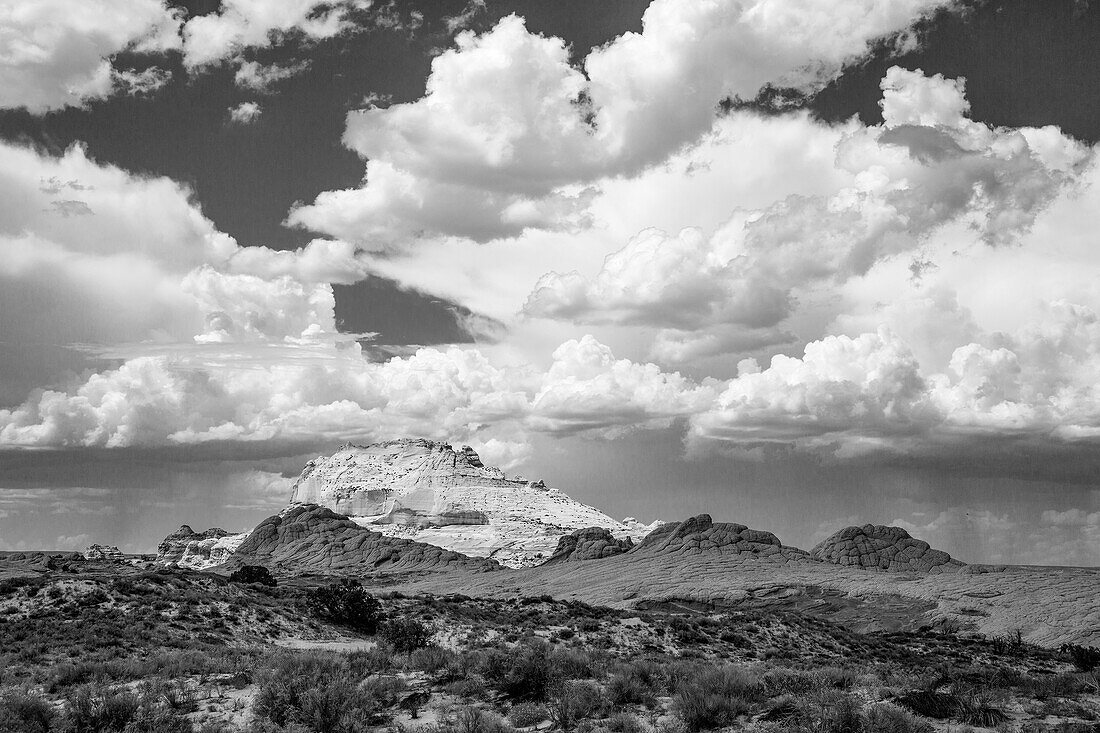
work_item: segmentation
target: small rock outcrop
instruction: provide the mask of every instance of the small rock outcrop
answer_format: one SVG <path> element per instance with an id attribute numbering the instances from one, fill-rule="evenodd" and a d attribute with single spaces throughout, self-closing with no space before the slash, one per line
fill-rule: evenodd
<path id="1" fill-rule="evenodd" d="M 546 565 L 585 560 L 600 559 L 625 553 L 635 547 L 631 538 L 616 539 L 607 528 L 591 527 L 577 530 L 560 538 L 555 553 L 542 565 Z"/>
<path id="2" fill-rule="evenodd" d="M 738 555 L 746 555 L 783 561 L 808 559 L 808 553 L 797 548 L 784 546 L 772 532 L 751 529 L 744 525 L 733 523 L 715 523 L 709 514 L 702 514 L 680 522 L 662 525 L 648 535 L 630 552 L 636 555 L 689 554 L 716 553 Z"/>
<path id="3" fill-rule="evenodd" d="M 483 571 L 499 569 L 499 563 L 487 558 L 473 558 L 432 545 L 401 538 L 388 537 L 365 528 L 325 507 L 314 505 L 295 505 L 261 522 L 240 545 L 224 565 L 225 569 L 235 569 L 247 565 L 261 565 L 283 574 L 352 574 L 356 575 L 441 570 L 460 570 Z"/>
<path id="4" fill-rule="evenodd" d="M 862 526 L 849 526 L 835 533 L 814 547 L 810 554 L 814 559 L 839 565 L 860 567 L 891 572 L 913 572 L 931 574 L 960 571 L 966 564 L 952 558 L 948 553 L 931 548 L 927 542 L 911 537 L 907 531 L 899 527 L 866 524 Z"/>
<path id="5" fill-rule="evenodd" d="M 168 535 L 159 545 L 156 561 L 160 565 L 198 570 L 203 570 L 224 563 L 248 535 L 244 533 L 234 534 L 220 528 L 212 528 L 198 533 L 187 525 L 182 525 L 179 530 Z"/>
<path id="6" fill-rule="evenodd" d="M 86 560 L 109 561 L 124 561 L 125 557 L 121 551 L 116 547 L 96 544 L 91 544 L 85 551 L 83 555 Z"/>

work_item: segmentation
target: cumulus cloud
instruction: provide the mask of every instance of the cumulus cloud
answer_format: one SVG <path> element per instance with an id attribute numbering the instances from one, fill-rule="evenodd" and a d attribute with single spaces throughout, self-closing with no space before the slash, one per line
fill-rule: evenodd
<path id="1" fill-rule="evenodd" d="M 714 124 L 717 103 L 730 93 L 751 96 L 767 81 L 811 87 L 835 74 L 843 63 L 864 54 L 870 41 L 905 28 L 942 3 L 920 0 L 887 3 L 877 0 L 839 5 L 810 0 L 794 4 L 765 0 L 751 4 L 725 0 L 696 4 L 657 0 L 644 12 L 642 33 L 628 33 L 587 55 L 580 70 L 572 65 L 563 40 L 530 33 L 521 18 L 509 15 L 481 36 L 467 30 L 456 37 L 456 46 L 434 59 L 424 98 L 414 102 L 351 112 L 343 141 L 368 161 L 362 187 L 323 193 L 311 204 L 293 209 L 288 221 L 319 232 L 380 246 L 421 234 L 457 235 L 482 241 L 513 236 L 527 229 L 568 229 L 584 222 L 587 185 L 607 176 L 632 175 L 697 142 Z"/>
<path id="2" fill-rule="evenodd" d="M 1014 334 L 990 333 L 955 348 L 945 372 L 924 372 L 906 343 L 885 330 L 856 337 L 836 336 L 809 343 L 802 358 L 775 355 L 767 369 L 746 361 L 739 375 L 730 381 L 711 408 L 692 419 L 692 441 L 714 441 L 742 447 L 776 444 L 842 457 L 873 453 L 921 455 L 984 453 L 1023 444 L 1035 449 L 1093 445 L 1100 436 L 1100 396 L 1096 387 L 1100 371 L 1100 321 L 1092 309 L 1066 302 L 1053 303 L 1035 322 Z"/>
<path id="3" fill-rule="evenodd" d="M 968 120 L 963 82 L 892 67 L 882 81 L 884 125 L 847 131 L 836 143 L 836 166 L 847 176 L 848 184 L 829 195 L 788 197 L 762 210 L 737 212 L 711 235 L 688 228 L 674 235 L 652 230 L 641 233 L 608 258 L 592 279 L 577 272 L 546 274 L 537 282 L 523 309 L 527 315 L 589 323 L 640 324 L 661 328 L 652 353 L 661 360 L 682 362 L 706 355 L 734 352 L 755 344 L 790 342 L 791 335 L 779 325 L 791 316 L 799 297 L 824 284 L 831 285 L 864 275 L 879 262 L 917 250 L 929 236 L 949 224 L 962 222 L 972 230 L 968 239 L 996 247 L 1014 243 L 1065 187 L 1077 181 L 1092 153 L 1085 146 L 1050 129 L 996 129 Z M 808 128 L 822 125 L 803 117 Z"/>
<path id="4" fill-rule="evenodd" d="M 309 68 L 309 60 L 294 63 L 263 65 L 255 61 L 248 61 L 242 62 L 235 72 L 234 81 L 238 86 L 258 92 L 268 92 L 278 83 L 302 73 Z"/>
<path id="5" fill-rule="evenodd" d="M 228 109 L 230 122 L 232 123 L 244 125 L 252 123 L 259 119 L 262 113 L 262 108 L 258 103 L 250 101 L 246 101 Z"/>
<path id="6" fill-rule="evenodd" d="M 190 18 L 182 28 L 184 63 L 190 69 L 217 64 L 236 57 L 245 49 L 255 47 L 267 47 L 280 38 L 295 35 L 314 41 L 333 37 L 353 27 L 349 15 L 355 10 L 369 8 L 370 0 L 341 0 L 335 3 L 324 0 L 223 0 L 217 12 Z"/>
<path id="7" fill-rule="evenodd" d="M 127 91 L 150 91 L 163 82 L 163 72 L 152 68 L 143 72 L 120 71 L 112 68 L 111 57 L 126 50 L 157 52 L 177 47 L 180 18 L 160 0 L 89 0 L 75 4 L 64 0 L 37 0 L 33 2 L 2 0 L 0 4 L 0 90 L 0 108 L 24 108 L 36 114 L 71 106 L 82 106 L 90 100 L 104 98 L 120 87 Z"/>
<path id="8" fill-rule="evenodd" d="M 282 441 L 375 440 L 401 434 L 473 441 L 507 462 L 520 462 L 527 454 L 525 432 L 614 435 L 617 430 L 668 424 L 668 420 L 690 414 L 714 394 L 712 385 L 697 385 L 679 375 L 662 373 L 657 367 L 616 359 L 607 347 L 588 337 L 561 345 L 550 368 L 542 374 L 528 365 L 498 367 L 477 349 L 421 349 L 410 356 L 373 364 L 362 358 L 355 343 L 342 349 L 324 343 L 304 345 L 298 357 L 249 363 L 232 358 L 233 352 L 135 358 L 64 390 L 43 390 L 13 410 L 0 410 L 0 445 L 49 447 L 178 445 L 219 441 Z"/>

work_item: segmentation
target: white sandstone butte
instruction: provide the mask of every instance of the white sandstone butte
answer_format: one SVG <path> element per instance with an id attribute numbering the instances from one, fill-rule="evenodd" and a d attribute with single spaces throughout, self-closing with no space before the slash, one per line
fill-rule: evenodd
<path id="1" fill-rule="evenodd" d="M 498 468 L 484 466 L 475 451 L 467 445 L 457 451 L 449 444 L 420 439 L 405 439 L 358 446 L 348 443 L 331 455 L 310 461 L 294 484 L 291 504 L 317 504 L 347 516 L 360 525 L 388 536 L 412 539 L 475 557 L 490 557 L 511 568 L 535 566 L 552 556 L 560 537 L 583 527 L 607 528 L 615 537 L 639 540 L 660 524 L 644 525 L 630 518 L 621 522 L 538 481 L 529 481 L 517 476 L 510 479 Z"/>

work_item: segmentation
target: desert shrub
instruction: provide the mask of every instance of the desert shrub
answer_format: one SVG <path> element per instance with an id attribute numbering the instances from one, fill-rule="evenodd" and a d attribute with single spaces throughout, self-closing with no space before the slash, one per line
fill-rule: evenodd
<path id="1" fill-rule="evenodd" d="M 1100 666 L 1100 648 L 1073 644 L 1067 644 L 1062 647 L 1062 651 L 1068 654 L 1072 662 L 1077 669 L 1082 672 L 1089 672 Z"/>
<path id="2" fill-rule="evenodd" d="M 347 579 L 342 582 L 311 590 L 306 595 L 306 604 L 313 615 L 336 624 L 346 626 L 367 634 L 374 634 L 383 618 L 380 602 L 368 594 L 358 581 Z"/>
<path id="3" fill-rule="evenodd" d="M 396 652 L 403 653 L 411 652 L 428 646 L 431 642 L 433 631 L 430 626 L 416 619 L 409 617 L 404 617 L 387 621 L 381 626 L 380 634 L 393 648 Z"/>
<path id="4" fill-rule="evenodd" d="M 590 716 L 600 709 L 603 701 L 598 687 L 593 681 L 566 680 L 556 684 L 548 702 L 547 708 L 551 721 L 559 728 L 567 733 L 573 729 L 577 722 Z"/>
<path id="5" fill-rule="evenodd" d="M 495 649 L 491 650 L 480 658 L 477 667 L 488 683 L 503 693 L 516 700 L 526 700 L 540 702 L 546 700 L 550 677 L 549 653 L 547 645 L 539 640 L 517 644 L 515 648 L 507 652 Z"/>
<path id="6" fill-rule="evenodd" d="M 248 584 L 256 583 L 271 587 L 277 586 L 277 581 L 266 567 L 259 565 L 245 565 L 234 571 L 229 577 L 229 582 Z"/>
<path id="7" fill-rule="evenodd" d="M 866 713 L 867 729 L 876 733 L 931 733 L 934 729 L 931 723 L 895 705 L 888 703 L 877 703 L 869 708 Z"/>
<path id="8" fill-rule="evenodd" d="M 272 660 L 271 665 L 257 675 L 258 689 L 252 707 L 256 717 L 281 726 L 296 724 L 319 733 L 348 733 L 380 722 L 382 710 L 376 699 L 357 684 L 346 659 L 316 653 L 278 655 Z"/>
<path id="9" fill-rule="evenodd" d="M 677 685 L 672 704 L 673 711 L 683 722 L 690 732 L 731 725 L 738 716 L 748 713 L 752 704 L 761 698 L 762 687 L 758 679 L 745 669 L 727 666 L 716 668 L 702 668 L 692 679 L 682 678 Z"/>
<path id="10" fill-rule="evenodd" d="M 57 717 L 52 707 L 43 697 L 24 690 L 9 690 L 0 695 L 0 733 L 50 733 Z"/>
<path id="11" fill-rule="evenodd" d="M 616 705 L 628 705 L 645 703 L 653 699 L 652 688 L 632 667 L 612 674 L 607 683 L 607 696 L 610 702 Z"/>
<path id="12" fill-rule="evenodd" d="M 452 719 L 440 726 L 442 733 L 510 733 L 512 728 L 507 721 L 494 713 L 482 710 L 472 706 L 467 706 L 457 710 Z"/>
<path id="13" fill-rule="evenodd" d="M 991 695 L 984 691 L 966 691 L 956 696 L 957 705 L 954 717 L 964 723 L 985 727 L 994 727 L 1006 721 L 1008 717 L 1004 710 L 997 706 Z"/>
<path id="14" fill-rule="evenodd" d="M 559 680 L 592 678 L 593 674 L 591 656 L 580 649 L 568 647 L 557 647 L 550 650 L 548 660 L 550 668 L 549 673 L 553 679 Z"/>
<path id="15" fill-rule="evenodd" d="M 897 704 L 919 715 L 941 720 L 950 718 L 954 716 L 958 707 L 958 697 L 952 694 L 928 689 L 923 689 L 905 693 L 896 699 Z"/>
<path id="16" fill-rule="evenodd" d="M 64 729 L 76 733 L 121 733 L 137 716 L 140 703 L 137 695 L 130 691 L 113 689 L 103 685 L 89 684 L 75 688 L 65 699 L 64 720 Z"/>
<path id="17" fill-rule="evenodd" d="M 613 733 L 645 733 L 646 727 L 635 715 L 624 712 L 620 712 L 611 716 L 606 722 L 606 728 Z"/>
<path id="18" fill-rule="evenodd" d="M 453 673 L 461 667 L 461 659 L 454 651 L 437 646 L 431 645 L 413 651 L 409 657 L 409 665 L 412 669 L 416 669 L 433 675 L 446 677 L 450 679 L 455 679 L 463 675 Z"/>
<path id="19" fill-rule="evenodd" d="M 546 708 L 540 704 L 529 702 L 520 702 L 511 706 L 507 717 L 514 727 L 527 727 L 535 725 L 547 719 L 548 715 Z"/>

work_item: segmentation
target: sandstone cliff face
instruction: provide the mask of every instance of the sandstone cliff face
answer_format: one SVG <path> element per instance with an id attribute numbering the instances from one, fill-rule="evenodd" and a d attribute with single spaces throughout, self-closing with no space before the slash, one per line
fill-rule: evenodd
<path id="1" fill-rule="evenodd" d="M 560 538 L 556 550 L 544 565 L 605 558 L 625 553 L 635 546 L 631 538 L 617 539 L 608 529 L 596 527 L 591 527 L 575 531 Z"/>
<path id="2" fill-rule="evenodd" d="M 197 533 L 189 525 L 182 525 L 180 529 L 166 537 L 158 547 L 156 562 L 166 566 L 202 570 L 224 563 L 249 534 L 247 533 L 234 534 L 220 528 L 213 528 Z"/>
<path id="3" fill-rule="evenodd" d="M 782 562 L 810 560 L 807 552 L 797 548 L 784 546 L 774 534 L 733 523 L 714 523 L 710 515 L 702 514 L 681 522 L 666 524 L 653 531 L 636 547 L 630 552 L 630 556 L 684 554 L 718 554 L 762 558 Z"/>
<path id="4" fill-rule="evenodd" d="M 866 524 L 859 527 L 853 526 L 842 529 L 820 543 L 811 550 L 811 557 L 825 562 L 893 572 L 914 572 L 930 574 L 957 572 L 965 567 L 964 563 L 953 559 L 948 553 L 931 548 L 928 543 L 911 537 L 906 530 L 899 527 Z"/>
<path id="5" fill-rule="evenodd" d="M 262 565 L 275 572 L 291 574 L 338 574 L 361 575 L 446 570 L 485 571 L 499 569 L 499 563 L 483 558 L 473 558 L 435 546 L 404 539 L 387 537 L 367 529 L 328 508 L 312 505 L 297 505 L 263 521 L 247 537 L 224 565 L 227 570 L 246 565 Z"/>
<path id="6" fill-rule="evenodd" d="M 413 539 L 476 557 L 490 557 L 511 568 L 538 565 L 553 555 L 560 537 L 585 526 L 603 528 L 620 538 L 640 538 L 653 527 L 635 523 L 628 526 L 537 481 L 506 477 L 502 470 L 484 465 L 475 451 L 466 445 L 457 451 L 448 444 L 420 439 L 391 441 L 364 446 L 345 445 L 332 455 L 310 461 L 294 485 L 291 504 L 317 504 L 351 517 L 355 522 L 388 536 Z"/>

